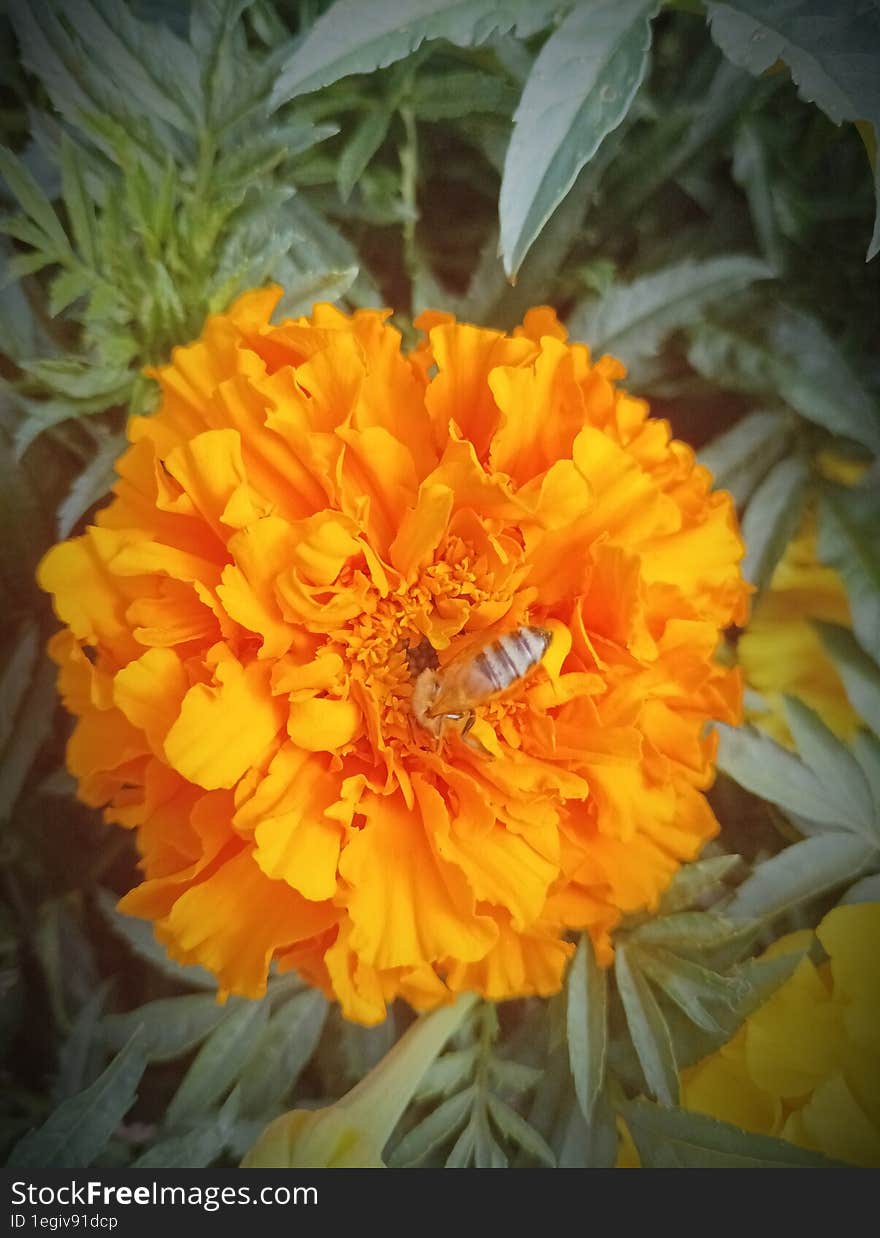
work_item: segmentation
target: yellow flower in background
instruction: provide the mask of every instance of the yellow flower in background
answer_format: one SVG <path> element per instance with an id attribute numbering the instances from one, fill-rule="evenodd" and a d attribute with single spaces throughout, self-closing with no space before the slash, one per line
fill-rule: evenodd
<path id="1" fill-rule="evenodd" d="M 825 650 L 814 622 L 823 621 L 851 628 L 851 616 L 845 586 L 837 571 L 818 562 L 815 514 L 809 512 L 796 536 L 789 542 L 766 589 L 754 605 L 748 627 L 738 640 L 737 656 L 747 684 L 763 696 L 768 710 L 754 713 L 753 721 L 779 742 L 792 747 L 792 740 L 784 714 L 783 695 L 793 695 L 806 703 L 841 739 L 851 739 L 861 720 L 851 705 L 839 674 Z M 852 467 L 863 473 L 863 469 L 853 465 L 842 476 L 854 481 Z"/>
<path id="2" fill-rule="evenodd" d="M 716 1053 L 682 1073 L 681 1106 L 716 1117 L 752 1132 L 780 1137 L 829 1157 L 864 1166 L 880 1166 L 880 971 L 876 965 L 880 949 L 880 902 L 839 906 L 825 917 L 815 932 L 829 960 L 817 966 L 805 955 L 788 981 L 748 1018 L 733 1039 Z M 813 933 L 806 931 L 784 937 L 767 952 L 767 956 L 803 949 L 811 944 Z"/>
<path id="3" fill-rule="evenodd" d="M 261 995 L 270 963 L 296 969 L 338 1001 L 353 1021 L 378 1022 L 395 995 L 428 1009 L 469 990 L 497 999 L 558 990 L 573 929 L 589 929 L 602 963 L 611 960 L 610 932 L 623 913 L 653 907 L 680 863 L 692 859 L 718 826 L 703 794 L 713 776 L 714 738 L 704 733 L 707 719 L 738 720 L 740 676 L 712 662 L 720 629 L 745 617 L 747 591 L 738 568 L 743 549 L 730 500 L 646 406 L 614 385 L 624 369 L 609 356 L 592 364 L 587 347 L 569 344 L 551 309 L 534 309 L 511 336 L 425 313 L 423 342 L 407 357 L 384 312 L 316 307 L 311 318 L 270 325 L 278 289 L 247 294 L 156 373 L 163 395 L 157 414 L 132 420 L 113 500 L 84 534 L 50 550 L 38 572 L 64 626 L 51 643 L 65 705 L 78 719 L 66 755 L 82 799 L 136 832 L 144 879 L 121 906 L 152 921 L 173 958 L 212 969 L 225 992 Z M 504 691 L 474 692 L 471 666 L 481 657 Z M 451 695 L 451 682 L 470 684 L 471 700 Z"/>

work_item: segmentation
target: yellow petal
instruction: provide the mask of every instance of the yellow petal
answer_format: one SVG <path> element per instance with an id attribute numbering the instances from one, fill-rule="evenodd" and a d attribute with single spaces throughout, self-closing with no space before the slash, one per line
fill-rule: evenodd
<path id="1" fill-rule="evenodd" d="M 207 789 L 233 786 L 266 749 L 284 723 L 287 703 L 272 696 L 269 689 L 269 669 L 263 664 L 257 663 L 245 668 L 234 662 L 227 662 L 222 669 L 222 677 L 216 686 L 198 684 L 189 690 L 182 703 L 179 716 L 166 737 L 164 748 L 168 760 L 185 778 Z"/>
<path id="2" fill-rule="evenodd" d="M 291 705 L 287 725 L 288 733 L 295 744 L 305 750 L 315 752 L 323 751 L 335 752 L 352 742 L 360 732 L 362 724 L 361 713 L 354 701 L 313 697 L 297 701 Z"/>

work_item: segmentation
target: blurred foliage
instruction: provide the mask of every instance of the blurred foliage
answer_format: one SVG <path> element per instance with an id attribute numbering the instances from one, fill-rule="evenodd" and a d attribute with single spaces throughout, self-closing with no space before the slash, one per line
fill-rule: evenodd
<path id="1" fill-rule="evenodd" d="M 237 1163 L 265 1123 L 293 1103 L 310 1106 L 338 1098 L 382 1058 L 413 1016 L 398 1008 L 379 1029 L 356 1028 L 291 979 L 273 978 L 265 1001 L 217 1004 L 208 974 L 169 963 L 147 925 L 117 915 L 114 898 L 137 880 L 131 840 L 75 801 L 62 761 L 68 721 L 55 710 L 54 675 L 40 651 L 53 623 L 32 582 L 35 563 L 53 540 L 77 529 L 107 493 L 129 413 L 150 411 L 156 391 L 142 367 L 160 362 L 241 289 L 273 278 L 287 289 L 281 314 L 307 312 L 314 300 L 395 307 L 403 332 L 428 304 L 482 324 L 508 328 L 534 303 L 553 303 L 578 337 L 628 364 L 629 384 L 697 448 L 743 512 L 750 580 L 764 590 L 805 512 L 818 520 L 818 556 L 841 574 L 853 614 L 853 629 L 824 624 L 821 635 L 864 726 L 846 743 L 796 698 L 786 704 L 793 751 L 752 727 L 724 735 L 714 803 L 724 829 L 703 860 L 681 871 L 658 914 L 623 927 L 613 975 L 603 975 L 582 941 L 560 998 L 479 1007 L 431 1068 L 386 1154 L 393 1164 L 613 1164 L 616 1112 L 625 1113 L 646 1163 L 812 1163 L 808 1154 L 677 1110 L 677 1070 L 718 1046 L 789 972 L 797 956 L 758 962 L 755 951 L 789 928 L 811 924 L 857 880 L 852 897 L 875 897 L 880 854 L 880 515 L 878 503 L 880 305 L 873 179 L 880 112 L 880 17 L 874 4 L 735 0 L 660 4 L 643 0 L 359 0 L 44 0 L 7 0 L 0 10 L 0 158 L 4 280 L 0 296 L 0 454 L 2 622 L 0 1029 L 4 1052 L 0 1142 L 12 1165 L 193 1166 Z"/>

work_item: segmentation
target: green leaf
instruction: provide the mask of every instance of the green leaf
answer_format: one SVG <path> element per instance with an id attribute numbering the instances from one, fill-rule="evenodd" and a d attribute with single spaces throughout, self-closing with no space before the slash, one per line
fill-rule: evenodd
<path id="1" fill-rule="evenodd" d="M 847 827 L 846 812 L 816 775 L 795 755 L 752 727 L 746 726 L 735 728 L 717 723 L 720 740 L 718 766 L 746 789 L 777 805 L 785 812 L 826 827 Z"/>
<path id="2" fill-rule="evenodd" d="M 0 712 L 0 753 L 4 749 L 13 732 L 16 715 L 28 692 L 39 655 L 39 630 L 35 619 L 29 619 L 24 622 L 7 658 L 0 675 L 0 698 L 3 702 L 3 708 Z"/>
<path id="3" fill-rule="evenodd" d="M 570 967 L 566 984 L 566 1024 L 570 1066 L 578 1101 L 587 1124 L 591 1121 L 593 1108 L 604 1081 L 607 1038 L 607 1001 L 606 972 L 598 966 L 589 936 L 583 933 Z"/>
<path id="4" fill-rule="evenodd" d="M 628 932 L 628 939 L 640 946 L 662 947 L 679 953 L 700 954 L 737 943 L 747 942 L 751 929 L 744 930 L 743 925 L 728 918 L 725 908 L 725 913 L 694 911 L 682 911 L 667 915 L 650 918 Z"/>
<path id="5" fill-rule="evenodd" d="M 77 250 L 85 263 L 94 270 L 98 266 L 96 228 L 94 207 L 84 181 L 81 150 L 67 134 L 63 132 L 60 146 L 62 186 L 62 194 Z"/>
<path id="6" fill-rule="evenodd" d="M 706 6 L 712 37 L 728 58 L 756 76 L 764 73 L 780 59 L 788 65 L 802 99 L 816 103 L 836 125 L 844 121 L 867 121 L 874 129 L 875 139 L 880 131 L 880 75 L 877 71 L 876 48 L 880 45 L 880 15 L 872 4 L 826 3 L 817 6 L 814 0 L 707 0 Z M 880 249 L 880 163 L 875 168 L 875 188 L 879 209 L 867 257 L 869 261 Z"/>
<path id="7" fill-rule="evenodd" d="M 880 736 L 863 731 L 859 731 L 852 741 L 852 749 L 871 790 L 878 822 L 880 820 Z"/>
<path id="8" fill-rule="evenodd" d="M 264 1000 L 247 1002 L 233 1010 L 211 1034 L 202 1046 L 166 1110 L 166 1123 L 169 1128 L 186 1124 L 206 1113 L 214 1102 L 222 1096 L 238 1080 L 249 1061 L 267 1020 L 269 1011 L 268 1003 Z"/>
<path id="9" fill-rule="evenodd" d="M 766 588 L 786 547 L 797 530 L 806 501 L 809 470 L 805 461 L 797 456 L 782 460 L 772 468 L 751 497 L 743 519 L 743 540 L 745 544 L 745 557 L 743 561 L 743 577 L 758 589 Z"/>
<path id="10" fill-rule="evenodd" d="M 524 38 L 545 26 L 559 9 L 559 0 L 508 0 L 500 5 L 497 0 L 396 0 L 392 5 L 383 0 L 337 0 L 315 22 L 279 73 L 269 104 L 274 109 L 293 97 L 316 90 L 354 73 L 367 73 L 395 62 L 415 51 L 427 39 L 444 39 L 463 47 L 475 46 L 513 29 Z"/>
<path id="11" fill-rule="evenodd" d="M 281 1106 L 316 1049 L 327 1015 L 327 1003 L 321 992 L 310 990 L 295 996 L 272 1015 L 258 1043 L 256 1051 L 241 1076 L 239 1084 L 239 1108 L 243 1116 L 261 1117 Z"/>
<path id="12" fill-rule="evenodd" d="M 59 507 L 56 522 L 58 539 L 63 539 L 69 536 L 77 522 L 94 504 L 107 497 L 116 478 L 116 462 L 126 448 L 127 440 L 123 434 L 103 436 L 94 456 L 75 480 L 68 494 Z"/>
<path id="13" fill-rule="evenodd" d="M 880 530 L 880 495 L 876 487 L 856 490 L 833 489 L 826 492 L 820 501 L 818 552 L 819 560 L 837 569 L 845 583 L 853 618 L 853 627 L 860 644 L 875 661 L 880 661 Z"/>
<path id="14" fill-rule="evenodd" d="M 170 1137 L 155 1143 L 134 1160 L 128 1168 L 133 1169 L 196 1169 L 207 1168 L 224 1152 L 229 1134 L 213 1117 L 204 1124 L 183 1135 Z"/>
<path id="15" fill-rule="evenodd" d="M 49 316 L 56 317 L 75 301 L 90 291 L 94 285 L 94 277 L 88 270 L 82 267 L 75 267 L 63 271 L 51 282 L 49 298 Z"/>
<path id="16" fill-rule="evenodd" d="M 130 383 L 131 376 L 126 369 L 119 367 L 105 367 L 74 357 L 67 357 L 57 359 L 22 361 L 22 368 L 45 385 L 48 389 L 68 398 L 83 399 L 99 396 L 110 398 L 119 390 Z"/>
<path id="17" fill-rule="evenodd" d="M 378 106 L 369 110 L 364 114 L 351 134 L 340 155 L 337 166 L 337 184 L 340 196 L 346 202 L 354 186 L 363 174 L 370 161 L 385 139 L 393 113 L 389 106 Z"/>
<path id="18" fill-rule="evenodd" d="M 502 1135 L 524 1151 L 530 1157 L 551 1168 L 556 1168 L 556 1159 L 552 1150 L 541 1135 L 512 1107 L 491 1093 L 488 1098 L 488 1106 L 491 1117 Z"/>
<path id="19" fill-rule="evenodd" d="M 421 1101 L 447 1097 L 461 1090 L 472 1077 L 478 1059 L 479 1047 L 476 1043 L 464 1049 L 448 1052 L 435 1059 L 422 1078 L 415 1095 L 416 1101 Z"/>
<path id="20" fill-rule="evenodd" d="M 58 1071 L 52 1090 L 52 1098 L 56 1105 L 74 1096 L 86 1086 L 89 1060 L 101 1043 L 98 1034 L 100 1018 L 107 996 L 109 985 L 106 981 L 90 996 L 78 1013 L 68 1037 L 59 1051 L 58 1060 Z"/>
<path id="21" fill-rule="evenodd" d="M 192 50 L 164 24 L 146 23 L 137 19 L 127 5 L 110 0 L 63 0 L 65 16 L 94 56 L 96 64 L 102 66 L 115 82 L 123 85 L 133 101 L 150 117 L 158 118 L 184 132 L 194 132 L 199 117 L 192 107 L 193 87 L 197 80 L 197 62 Z"/>
<path id="22" fill-rule="evenodd" d="M 774 411 L 758 410 L 748 414 L 727 431 L 712 440 L 698 451 L 698 459 L 713 475 L 715 487 L 731 492 L 738 507 L 742 506 L 749 498 L 758 484 L 785 449 L 788 435 L 788 426 L 784 415 Z"/>
<path id="23" fill-rule="evenodd" d="M 805 418 L 838 435 L 850 437 L 876 453 L 880 452 L 880 418 L 873 398 L 819 321 L 805 312 L 781 304 L 748 328 L 728 324 L 704 323 L 694 332 L 688 360 L 699 373 L 725 387 L 749 394 L 780 399 Z"/>
<path id="24" fill-rule="evenodd" d="M 469 1087 L 451 1097 L 438 1106 L 424 1119 L 407 1133 L 394 1147 L 389 1158 L 389 1163 L 395 1167 L 413 1166 L 418 1164 L 452 1138 L 469 1117 L 474 1098 L 474 1087 Z"/>
<path id="25" fill-rule="evenodd" d="M 68 239 L 48 198 L 30 172 L 20 160 L 4 146 L 0 146 L 0 173 L 27 216 L 37 225 L 45 237 L 45 244 L 41 246 L 56 257 L 69 256 L 71 251 Z"/>
<path id="26" fill-rule="evenodd" d="M 192 986 L 217 992 L 217 979 L 210 973 L 200 966 L 182 966 L 169 958 L 164 947 L 156 940 L 153 922 L 122 914 L 117 908 L 118 896 L 106 889 L 97 890 L 96 901 L 99 909 L 114 933 L 126 943 L 135 955 L 149 963 L 159 971 L 174 980 Z"/>
<path id="27" fill-rule="evenodd" d="M 734 140 L 732 169 L 734 177 L 746 194 L 751 214 L 753 227 L 763 254 L 776 271 L 781 273 L 785 266 L 785 253 L 783 241 L 778 223 L 768 165 L 768 153 L 757 124 L 746 122 L 738 127 Z"/>
<path id="28" fill-rule="evenodd" d="M 104 1148 L 135 1100 L 136 1090 L 144 1071 L 146 1063 L 136 1033 L 96 1081 L 87 1089 L 65 1101 L 52 1113 L 42 1127 L 30 1133 L 16 1145 L 7 1163 L 8 1168 L 31 1169 L 81 1168 L 90 1165 Z"/>
<path id="29" fill-rule="evenodd" d="M 880 902 L 880 872 L 862 879 L 849 888 L 846 893 L 840 901 L 840 905 L 868 902 Z"/>
<path id="30" fill-rule="evenodd" d="M 648 979 L 661 988 L 667 995 L 695 1025 L 711 1033 L 724 1031 L 708 1006 L 716 1002 L 732 1008 L 743 992 L 743 982 L 735 976 L 728 977 L 694 962 L 659 948 L 631 947 L 636 965 Z"/>
<path id="31" fill-rule="evenodd" d="M 784 696 L 783 701 L 787 722 L 802 761 L 821 781 L 824 792 L 835 800 L 837 805 L 836 818 L 838 823 L 866 837 L 880 839 L 877 835 L 873 802 L 869 786 L 856 759 L 843 742 L 825 726 L 817 714 L 797 698 Z"/>
<path id="32" fill-rule="evenodd" d="M 814 620 L 813 625 L 817 628 L 826 651 L 833 661 L 843 681 L 850 703 L 860 716 L 875 733 L 880 734 L 880 667 L 861 647 L 849 629 L 839 625 Z"/>
<path id="33" fill-rule="evenodd" d="M 732 918 L 772 917 L 801 902 L 832 890 L 857 877 L 869 866 L 876 866 L 880 857 L 877 847 L 857 835 L 836 830 L 831 830 L 795 843 L 757 866 L 750 877 L 740 887 L 726 911 Z"/>
<path id="34" fill-rule="evenodd" d="M 550 35 L 535 60 L 514 118 L 514 128 L 506 156 L 499 201 L 501 250 L 507 274 L 514 275 L 544 225 L 571 188 L 580 170 L 594 155 L 605 137 L 621 123 L 645 74 L 651 42 L 650 18 L 658 7 L 656 0 L 598 0 L 590 5 L 576 5 Z"/>
<path id="35" fill-rule="evenodd" d="M 571 335 L 588 343 L 595 356 L 607 351 L 621 358 L 630 370 L 640 362 L 656 355 L 664 338 L 673 331 L 699 320 L 707 306 L 722 300 L 760 280 L 772 278 L 773 270 L 763 262 L 747 255 L 726 255 L 699 262 L 688 260 L 641 277 L 628 284 L 612 284 L 602 296 L 576 306 L 569 323 Z"/>
<path id="36" fill-rule="evenodd" d="M 105 1017 L 102 1028 L 107 1045 L 112 1049 L 116 1049 L 127 1041 L 135 1029 L 142 1028 L 141 1049 L 150 1062 L 172 1061 L 188 1052 L 201 1042 L 236 1009 L 238 1004 L 221 1006 L 212 995 L 187 995 L 152 1001 L 124 1014 L 112 1014 Z"/>
<path id="37" fill-rule="evenodd" d="M 661 919 L 691 907 L 698 901 L 711 894 L 718 894 L 725 891 L 724 879 L 736 871 L 743 863 L 739 855 L 720 855 L 682 865 L 678 870 L 671 883 L 661 897 L 658 915 Z"/>
<path id="38" fill-rule="evenodd" d="M 640 1099 L 624 1102 L 620 1109 L 635 1142 L 644 1168 L 839 1168 L 841 1164 L 777 1138 L 749 1133 L 729 1124 L 701 1114 L 677 1108 L 667 1108 Z"/>
<path id="39" fill-rule="evenodd" d="M 495 75 L 474 70 L 466 70 L 459 72 L 452 71 L 439 74 L 419 73 L 413 83 L 411 98 L 412 107 L 418 119 L 433 122 L 470 116 L 484 111 L 509 116 L 517 104 L 517 93 L 508 82 Z"/>
<path id="40" fill-rule="evenodd" d="M 649 1090 L 662 1104 L 675 1105 L 678 1099 L 678 1071 L 669 1029 L 663 1014 L 645 978 L 631 959 L 629 947 L 618 944 L 615 955 L 615 976 L 631 1039 Z"/>
<path id="41" fill-rule="evenodd" d="M 13 732 L 2 754 L 0 765 L 0 821 L 6 819 L 11 813 L 24 787 L 31 769 L 43 745 L 51 733 L 56 703 L 56 667 L 44 657 L 40 662 L 29 691 L 15 718 Z"/>

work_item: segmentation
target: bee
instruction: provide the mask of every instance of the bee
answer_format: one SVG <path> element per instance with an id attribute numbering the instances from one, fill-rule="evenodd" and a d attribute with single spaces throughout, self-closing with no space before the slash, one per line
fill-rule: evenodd
<path id="1" fill-rule="evenodd" d="M 544 627 L 523 625 L 490 640 L 475 650 L 471 648 L 456 656 L 442 668 L 422 646 L 434 651 L 426 639 L 409 654 L 409 666 L 416 671 L 410 706 L 415 721 L 439 743 L 448 724 L 455 724 L 462 738 L 466 738 L 475 721 L 475 707 L 507 691 L 528 677 L 541 661 L 551 642 L 552 633 Z"/>

